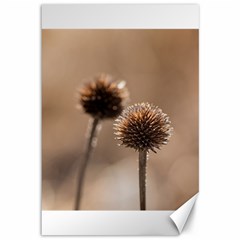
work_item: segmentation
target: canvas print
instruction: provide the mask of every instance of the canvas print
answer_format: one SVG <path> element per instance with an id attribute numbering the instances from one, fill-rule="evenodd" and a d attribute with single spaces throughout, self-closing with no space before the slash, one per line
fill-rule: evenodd
<path id="1" fill-rule="evenodd" d="M 175 210 L 198 192 L 199 150 L 198 97 L 198 29 L 42 29 L 42 210 L 132 210 L 136 211 L 157 210 Z"/>

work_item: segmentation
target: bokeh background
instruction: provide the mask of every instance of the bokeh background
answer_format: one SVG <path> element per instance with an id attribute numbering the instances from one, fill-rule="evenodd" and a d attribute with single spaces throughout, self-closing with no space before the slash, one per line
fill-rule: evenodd
<path id="1" fill-rule="evenodd" d="M 198 74 L 198 30 L 42 30 L 42 210 L 73 210 L 76 185 L 77 168 L 83 156 L 84 142 L 89 116 L 76 109 L 77 101 L 77 89 L 97 75 L 102 72 L 110 74 L 119 80 L 125 80 L 130 93 L 130 104 L 147 101 L 162 108 L 164 112 L 168 114 L 174 128 L 174 133 L 168 145 L 164 146 L 157 154 L 150 153 L 148 164 L 147 183 L 147 210 L 175 210 L 191 197 L 198 192 Z M 102 129 L 99 135 L 97 147 L 93 153 L 87 169 L 81 205 L 81 210 L 139 210 L 138 171 L 137 153 L 132 149 L 117 146 L 113 133 L 112 120 L 105 120 L 102 125 Z"/>

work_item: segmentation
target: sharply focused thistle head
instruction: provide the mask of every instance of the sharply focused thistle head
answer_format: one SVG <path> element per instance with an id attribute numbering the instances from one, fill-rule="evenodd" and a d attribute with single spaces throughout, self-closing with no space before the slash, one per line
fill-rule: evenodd
<path id="1" fill-rule="evenodd" d="M 114 118 L 118 116 L 122 111 L 125 105 L 128 98 L 128 92 L 125 86 L 125 81 L 117 82 L 113 81 L 110 75 L 102 74 L 93 81 L 88 83 L 84 87 L 79 90 L 80 95 L 79 98 L 79 103 L 85 112 L 91 115 L 92 117 L 102 119 L 110 118 Z"/>
<path id="2" fill-rule="evenodd" d="M 120 141 L 120 145 L 124 145 L 127 147 L 133 148 L 138 151 L 147 151 L 151 150 L 156 153 L 155 149 L 160 149 L 162 145 L 166 145 L 168 142 L 171 135 L 172 129 L 170 124 L 169 117 L 158 107 L 148 103 L 140 103 L 127 107 L 122 113 L 115 121 L 114 127 L 116 139 Z"/>

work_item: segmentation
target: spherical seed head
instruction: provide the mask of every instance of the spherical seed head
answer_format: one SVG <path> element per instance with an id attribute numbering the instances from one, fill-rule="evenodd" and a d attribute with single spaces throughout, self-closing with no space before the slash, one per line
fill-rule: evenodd
<path id="1" fill-rule="evenodd" d="M 128 92 L 125 86 L 125 82 L 113 82 L 111 76 L 106 74 L 102 74 L 91 82 L 85 85 L 79 92 L 80 93 L 79 102 L 85 112 L 89 114 L 93 117 L 103 119 L 110 118 L 114 118 L 118 116 L 122 111 L 128 97 Z"/>
<path id="2" fill-rule="evenodd" d="M 162 145 L 166 145 L 168 142 L 171 135 L 172 129 L 170 123 L 169 118 L 159 107 L 152 105 L 148 103 L 140 103 L 127 107 L 122 113 L 115 121 L 114 127 L 115 131 L 116 138 L 121 142 L 120 145 L 124 145 L 127 147 L 133 148 L 136 150 L 141 151 L 145 150 L 147 151 L 151 150 L 156 153 L 155 148 L 160 149 Z"/>

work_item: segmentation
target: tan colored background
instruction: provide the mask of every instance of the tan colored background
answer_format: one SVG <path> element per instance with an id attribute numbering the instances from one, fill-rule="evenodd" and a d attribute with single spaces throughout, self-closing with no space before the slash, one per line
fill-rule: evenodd
<path id="1" fill-rule="evenodd" d="M 77 102 L 76 95 L 76 89 L 82 85 L 86 79 L 102 72 L 109 73 L 117 78 L 126 80 L 131 96 L 130 104 L 147 101 L 161 107 L 170 117 L 174 130 L 174 134 L 170 140 L 169 144 L 156 154 L 151 153 L 148 164 L 147 187 L 147 210 L 175 210 L 198 191 L 198 30 L 42 30 L 42 206 L 44 210 L 72 210 L 76 188 L 76 168 L 83 154 L 84 137 L 89 117 L 75 108 Z M 82 201 L 82 210 L 139 210 L 137 159 L 137 153 L 133 150 L 118 146 L 113 134 L 112 121 L 108 120 L 103 122 L 97 148 L 93 154 L 87 170 Z"/>

